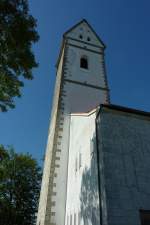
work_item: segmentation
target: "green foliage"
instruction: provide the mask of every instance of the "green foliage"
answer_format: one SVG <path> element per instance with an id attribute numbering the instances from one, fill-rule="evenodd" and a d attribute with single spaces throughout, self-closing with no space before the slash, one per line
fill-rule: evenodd
<path id="1" fill-rule="evenodd" d="M 5 149 L 4 146 L 0 146 L 0 225 L 35 225 L 35 220 L 37 209 L 41 179 L 41 169 L 38 165 L 35 159 L 34 159 L 28 154 L 21 154 L 15 153 L 14 149 L 12 148 Z"/>
<path id="2" fill-rule="evenodd" d="M 37 42 L 39 38 L 37 31 L 35 30 L 36 26 L 36 20 L 29 14 L 28 1 L 26 0 L 0 0 L 0 111 L 6 111 L 10 108 L 14 108 L 15 106 L 14 101 L 14 97 L 21 97 L 21 90 L 20 90 L 23 85 L 23 79 L 21 78 L 32 79 L 33 77 L 32 72 L 32 68 L 37 67 L 37 63 L 36 63 L 34 55 L 31 49 L 32 43 Z"/>

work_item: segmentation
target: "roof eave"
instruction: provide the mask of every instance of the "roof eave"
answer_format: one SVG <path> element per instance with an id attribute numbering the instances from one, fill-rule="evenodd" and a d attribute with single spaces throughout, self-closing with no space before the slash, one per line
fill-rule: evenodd
<path id="1" fill-rule="evenodd" d="M 131 108 L 118 105 L 110 104 L 100 104 L 100 107 L 97 115 L 97 119 L 99 115 L 103 108 L 104 109 L 110 109 L 122 112 L 131 113 L 131 114 L 135 114 L 143 116 L 150 117 L 150 112 L 148 112 L 136 109 Z"/>

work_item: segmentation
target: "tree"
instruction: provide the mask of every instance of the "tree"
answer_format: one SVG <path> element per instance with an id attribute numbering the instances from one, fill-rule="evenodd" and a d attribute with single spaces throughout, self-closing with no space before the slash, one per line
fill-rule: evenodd
<path id="1" fill-rule="evenodd" d="M 28 0 L 0 0 L 0 111 L 6 111 L 10 108 L 15 108 L 14 97 L 21 97 L 21 88 L 24 84 L 23 79 L 33 79 L 32 68 L 37 67 L 38 64 L 36 63 L 34 55 L 31 49 L 33 43 L 38 41 L 39 37 L 37 31 L 35 30 L 36 26 L 36 20 L 29 13 Z"/>
<path id="2" fill-rule="evenodd" d="M 9 147 L 7 150 L 4 146 L 0 146 L 0 225 L 34 225 L 35 223 L 37 209 L 39 194 L 41 179 L 41 169 L 38 165 L 36 160 L 32 158 L 29 154 L 23 154 L 15 153 L 14 149 Z"/>

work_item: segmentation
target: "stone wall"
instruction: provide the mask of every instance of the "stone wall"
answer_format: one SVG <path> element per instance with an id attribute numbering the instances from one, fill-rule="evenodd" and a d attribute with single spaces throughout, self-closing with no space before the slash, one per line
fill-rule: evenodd
<path id="1" fill-rule="evenodd" d="M 102 225 L 140 225 L 139 209 L 150 210 L 150 117 L 139 115 L 132 113 L 123 112 L 102 107 L 101 112 L 97 120 L 98 149 L 99 153 L 99 161 L 101 200 L 101 204 L 102 218 L 101 216 Z"/>

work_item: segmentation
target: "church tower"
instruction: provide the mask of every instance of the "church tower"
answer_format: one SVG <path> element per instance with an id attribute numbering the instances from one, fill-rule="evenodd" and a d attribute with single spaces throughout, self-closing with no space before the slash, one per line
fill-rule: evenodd
<path id="1" fill-rule="evenodd" d="M 95 124 L 86 119 L 91 115 L 91 121 L 95 121 L 95 114 L 89 113 L 101 103 L 108 104 L 109 102 L 109 93 L 105 68 L 104 52 L 105 48 L 104 44 L 86 20 L 82 20 L 63 35 L 63 40 L 62 45 L 57 63 L 57 73 L 53 101 L 50 126 L 48 136 L 47 148 L 46 150 L 43 174 L 38 212 L 37 221 L 37 225 L 73 225 L 80 224 L 79 218 L 80 216 L 80 206 L 74 207 L 79 209 L 74 215 L 69 211 L 72 206 L 69 204 L 79 204 L 79 202 L 81 195 L 76 196 L 77 200 L 71 199 L 71 182 L 77 182 L 75 180 L 71 181 L 71 176 L 81 176 L 83 175 L 81 171 L 77 172 L 77 166 L 82 167 L 87 159 L 79 155 L 79 159 L 74 158 L 72 150 L 79 148 L 81 152 L 83 141 L 88 143 L 85 138 L 86 137 L 86 131 Z M 80 135 L 80 140 L 73 136 L 78 134 Z M 71 166 L 75 164 L 75 172 L 70 172 L 74 170 Z M 78 179 L 79 185 L 81 189 L 81 183 Z M 85 123 L 86 130 L 82 127 Z M 93 135 L 89 131 L 87 135 Z M 84 149 L 85 157 L 86 155 L 86 149 Z M 80 142 L 80 147 L 76 144 Z M 92 146 L 89 142 L 88 146 Z M 77 214 L 79 215 L 77 220 Z"/>

